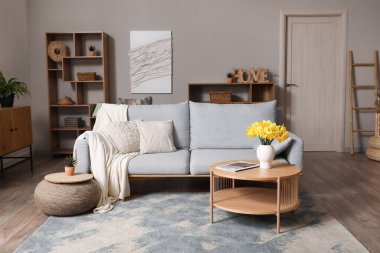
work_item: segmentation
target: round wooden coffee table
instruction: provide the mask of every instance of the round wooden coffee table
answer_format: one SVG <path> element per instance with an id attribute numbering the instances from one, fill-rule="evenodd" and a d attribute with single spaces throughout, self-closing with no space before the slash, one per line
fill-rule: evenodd
<path id="1" fill-rule="evenodd" d="M 244 214 L 265 215 L 273 214 L 277 216 L 277 233 L 280 233 L 280 214 L 294 210 L 299 207 L 298 188 L 298 178 L 301 171 L 296 165 L 280 162 L 273 162 L 272 169 L 262 169 L 258 168 L 250 169 L 238 172 L 231 172 L 217 169 L 217 166 L 233 163 L 239 161 L 225 161 L 210 165 L 210 219 L 213 224 L 213 208 L 216 207 L 227 211 Z M 272 182 L 276 184 L 276 188 L 240 187 L 235 187 L 235 180 L 242 180 L 268 182 Z M 257 159 L 244 162 L 258 163 Z"/>

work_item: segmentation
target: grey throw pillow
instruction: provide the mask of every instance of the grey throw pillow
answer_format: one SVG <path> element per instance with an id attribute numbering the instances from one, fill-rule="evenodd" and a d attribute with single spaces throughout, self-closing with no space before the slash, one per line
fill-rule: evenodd
<path id="1" fill-rule="evenodd" d="M 272 145 L 275 151 L 275 154 L 276 156 L 280 154 L 286 150 L 289 146 L 290 145 L 292 140 L 290 136 L 284 141 L 282 142 L 281 143 L 276 140 L 273 141 L 271 145 Z M 257 136 L 253 138 L 253 148 L 256 150 L 261 143 L 260 142 L 260 140 Z"/>
<path id="2" fill-rule="evenodd" d="M 138 120 L 134 120 L 132 121 L 114 121 L 109 123 L 98 131 L 103 134 L 107 135 L 111 140 L 114 145 L 120 153 L 128 153 L 139 152 L 140 146 L 140 135 L 137 124 Z"/>

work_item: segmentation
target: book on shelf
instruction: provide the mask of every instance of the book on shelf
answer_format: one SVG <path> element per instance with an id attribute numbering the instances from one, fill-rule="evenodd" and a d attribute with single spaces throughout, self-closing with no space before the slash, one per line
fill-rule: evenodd
<path id="1" fill-rule="evenodd" d="M 227 171 L 234 172 L 238 172 L 244 170 L 260 167 L 258 163 L 251 163 L 240 161 L 238 162 L 236 162 L 219 166 L 216 167 L 217 169 Z"/>
<path id="2" fill-rule="evenodd" d="M 96 117 L 97 115 L 97 113 L 102 105 L 102 103 L 97 103 L 93 112 L 92 117 Z"/>

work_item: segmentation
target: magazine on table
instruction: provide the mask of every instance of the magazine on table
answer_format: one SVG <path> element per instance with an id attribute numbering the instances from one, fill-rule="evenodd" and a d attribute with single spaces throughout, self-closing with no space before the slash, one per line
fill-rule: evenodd
<path id="1" fill-rule="evenodd" d="M 251 163 L 240 161 L 238 162 L 236 162 L 224 165 L 218 166 L 215 168 L 222 170 L 233 172 L 236 172 L 249 169 L 260 167 L 258 163 Z"/>

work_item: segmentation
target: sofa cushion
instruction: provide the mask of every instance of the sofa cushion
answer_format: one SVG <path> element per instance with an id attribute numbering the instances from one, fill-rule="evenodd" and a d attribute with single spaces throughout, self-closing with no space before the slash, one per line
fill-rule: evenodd
<path id="1" fill-rule="evenodd" d="M 130 160 L 128 168 L 129 175 L 130 174 L 189 174 L 189 167 L 190 153 L 188 150 L 182 149 L 175 152 L 168 153 L 146 154 L 142 154 L 137 156 Z"/>
<path id="2" fill-rule="evenodd" d="M 231 160 L 257 160 L 256 151 L 251 148 L 249 149 L 197 149 L 191 151 L 190 172 L 192 174 L 209 174 L 209 166 L 214 163 L 219 162 Z M 285 158 L 280 157 L 276 157 L 275 160 L 278 161 L 287 162 Z"/>
<path id="3" fill-rule="evenodd" d="M 161 153 L 172 152 L 176 151 L 176 147 L 174 146 L 173 139 L 173 122 L 170 120 L 166 121 L 137 121 L 138 129 L 140 133 L 140 154 L 151 153 L 149 154 L 156 153 Z"/>
<path id="4" fill-rule="evenodd" d="M 276 119 L 276 101 L 256 104 L 220 104 L 198 103 L 190 102 L 190 122 L 191 149 L 215 149 L 235 148 L 239 149 L 243 148 L 252 149 L 252 141 L 246 135 L 246 128 L 255 121 L 270 120 L 275 123 Z"/>
<path id="5" fill-rule="evenodd" d="M 140 148 L 140 135 L 139 130 L 137 126 L 137 122 L 142 122 L 137 120 L 135 121 L 113 121 L 108 123 L 100 128 L 99 131 L 100 132 L 108 137 L 113 143 L 117 149 L 121 153 L 126 153 L 139 152 Z"/>
<path id="6" fill-rule="evenodd" d="M 189 148 L 190 144 L 189 115 L 189 106 L 187 101 L 182 103 L 175 104 L 153 105 L 130 105 L 128 108 L 128 119 L 133 120 L 140 119 L 144 121 L 157 121 L 172 120 L 174 128 L 173 131 L 174 144 L 178 149 Z"/>

